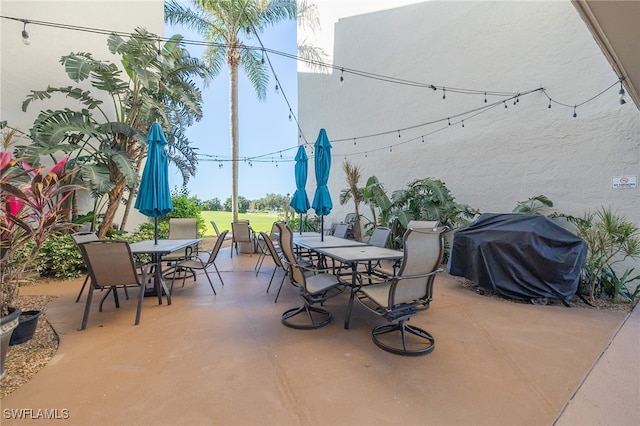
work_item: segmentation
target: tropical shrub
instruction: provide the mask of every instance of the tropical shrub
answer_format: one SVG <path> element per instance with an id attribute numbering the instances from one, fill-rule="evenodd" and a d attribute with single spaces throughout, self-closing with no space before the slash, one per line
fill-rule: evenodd
<path id="1" fill-rule="evenodd" d="M 617 271 L 622 262 L 628 259 L 640 259 L 640 228 L 622 216 L 613 213 L 610 209 L 602 208 L 593 213 L 587 213 L 581 220 L 576 222 L 578 229 L 578 235 L 587 243 L 588 249 L 587 257 L 582 271 L 579 290 L 583 294 L 589 295 L 592 300 L 598 297 L 605 296 L 615 299 L 618 295 L 632 302 L 640 293 L 640 285 L 636 286 L 635 290 L 631 291 L 629 287 L 631 283 L 640 279 L 640 275 L 633 276 L 634 268 L 626 268 L 620 276 Z"/>

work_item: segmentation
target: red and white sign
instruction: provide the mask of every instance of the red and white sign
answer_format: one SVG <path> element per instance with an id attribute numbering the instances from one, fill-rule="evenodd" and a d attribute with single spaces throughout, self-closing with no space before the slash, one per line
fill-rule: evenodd
<path id="1" fill-rule="evenodd" d="M 620 189 L 637 188 L 637 176 L 619 176 L 617 177 L 612 177 L 612 188 L 616 189 Z"/>

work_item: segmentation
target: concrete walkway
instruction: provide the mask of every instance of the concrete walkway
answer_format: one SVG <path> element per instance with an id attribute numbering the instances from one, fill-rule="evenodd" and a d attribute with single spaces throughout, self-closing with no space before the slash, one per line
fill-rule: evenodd
<path id="1" fill-rule="evenodd" d="M 638 309 L 628 318 L 624 313 L 557 306 L 536 306 L 483 297 L 461 287 L 454 278 L 442 273 L 437 279 L 434 300 L 430 309 L 415 316 L 411 322 L 430 331 L 437 341 L 434 353 L 412 359 L 383 352 L 371 342 L 370 330 L 383 321 L 356 304 L 349 331 L 342 328 L 347 295 L 332 299 L 324 306 L 335 314 L 334 322 L 322 329 L 310 331 L 291 330 L 280 323 L 280 313 L 301 303 L 295 289 L 286 282 L 278 303 L 274 305 L 275 289 L 265 292 L 274 264 L 268 259 L 257 278 L 253 271 L 257 255 L 229 256 L 229 248 L 223 248 L 217 263 L 225 283 L 223 288 L 214 272 L 212 276 L 218 295 L 214 296 L 203 274 L 174 290 L 172 306 L 158 305 L 156 298 L 145 298 L 140 326 L 134 326 L 135 300 L 122 301 L 119 311 L 107 302 L 103 313 L 98 312 L 96 298 L 87 329 L 79 332 L 84 303 L 73 303 L 82 280 L 25 288 L 25 293 L 60 295 L 47 306 L 46 315 L 60 336 L 60 347 L 54 359 L 28 383 L 2 400 L 2 425 L 49 423 L 42 419 L 16 420 L 17 412 L 33 417 L 41 410 L 70 417 L 63 424 L 92 425 L 375 425 L 537 425 L 640 424 L 638 413 Z"/>

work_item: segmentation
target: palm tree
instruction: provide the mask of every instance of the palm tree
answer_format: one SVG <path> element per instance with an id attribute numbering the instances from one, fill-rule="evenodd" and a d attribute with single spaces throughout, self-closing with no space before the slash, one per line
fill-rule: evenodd
<path id="1" fill-rule="evenodd" d="M 351 163 L 347 159 L 343 163 L 343 171 L 345 172 L 348 188 L 341 191 L 340 198 L 340 204 L 343 205 L 347 203 L 350 199 L 353 199 L 356 217 L 354 224 L 354 239 L 361 241 L 360 217 L 359 206 L 363 199 L 364 188 L 358 188 L 358 184 L 361 176 L 361 169 Z"/>
<path id="2" fill-rule="evenodd" d="M 251 32 L 260 33 L 266 28 L 284 20 L 297 19 L 297 6 L 295 0 L 192 0 L 193 9 L 183 6 L 174 0 L 170 0 L 165 3 L 165 19 L 167 23 L 184 25 L 193 29 L 203 36 L 204 41 L 208 43 L 204 55 L 204 61 L 212 74 L 219 74 L 224 60 L 228 63 L 229 81 L 229 102 L 232 180 L 232 217 L 234 221 L 238 219 L 238 175 L 239 153 L 238 104 L 238 70 L 241 65 L 260 100 L 266 98 L 266 90 L 269 79 L 267 67 L 263 63 L 262 52 L 246 45 L 243 39 L 250 37 Z"/>

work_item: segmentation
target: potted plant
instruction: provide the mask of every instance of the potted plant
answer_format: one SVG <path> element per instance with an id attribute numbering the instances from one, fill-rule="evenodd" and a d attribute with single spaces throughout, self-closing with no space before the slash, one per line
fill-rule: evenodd
<path id="1" fill-rule="evenodd" d="M 0 377 L 4 376 L 4 362 L 10 338 L 14 328 L 18 325 L 21 311 L 13 305 L 18 295 L 19 285 L 25 274 L 32 265 L 42 245 L 49 236 L 63 232 L 73 226 L 69 219 L 70 209 L 65 207 L 65 202 L 72 192 L 82 187 L 66 184 L 67 177 L 76 171 L 65 172 L 66 157 L 46 173 L 41 166 L 35 168 L 15 157 L 8 151 L 1 151 L 0 156 L 0 328 L 2 332 L 2 353 Z"/>

